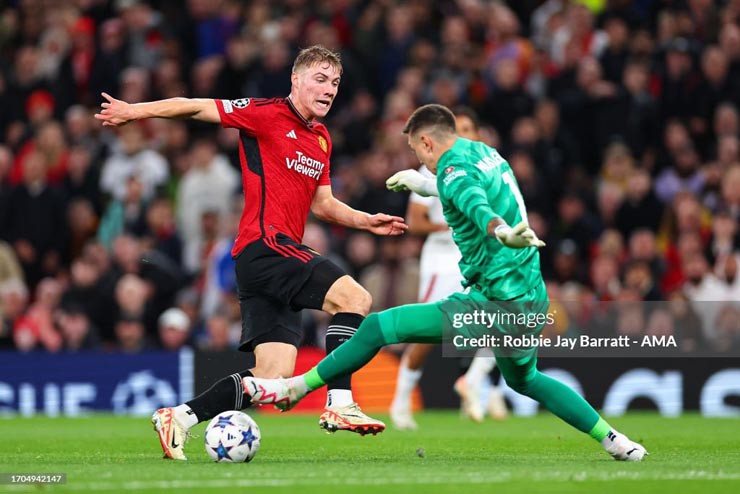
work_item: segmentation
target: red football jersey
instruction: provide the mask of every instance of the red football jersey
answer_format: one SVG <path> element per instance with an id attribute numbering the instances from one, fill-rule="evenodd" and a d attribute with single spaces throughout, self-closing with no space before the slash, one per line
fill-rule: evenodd
<path id="1" fill-rule="evenodd" d="M 326 127 L 319 122 L 309 122 L 298 113 L 289 98 L 262 99 L 258 98 L 244 98 L 236 100 L 216 100 L 222 126 L 237 128 L 240 132 L 239 152 L 245 204 L 232 254 L 236 256 L 246 245 L 260 238 L 273 236 L 280 232 L 287 235 L 299 244 L 302 240 L 305 224 L 316 189 L 320 185 L 330 185 L 330 168 L 331 140 Z"/>

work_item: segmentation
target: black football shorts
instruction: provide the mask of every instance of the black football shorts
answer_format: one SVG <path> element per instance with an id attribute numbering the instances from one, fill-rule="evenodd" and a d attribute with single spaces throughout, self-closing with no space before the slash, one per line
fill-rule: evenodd
<path id="1" fill-rule="evenodd" d="M 270 237 L 265 237 L 248 244 L 235 258 L 236 277 L 242 318 L 242 333 L 239 350 L 249 352 L 261 343 L 274 342 L 287 343 L 298 347 L 303 337 L 300 324 L 301 309 L 307 308 L 321 310 L 326 294 L 334 282 L 346 274 L 340 267 L 305 245 L 297 243 L 283 233 Z"/>

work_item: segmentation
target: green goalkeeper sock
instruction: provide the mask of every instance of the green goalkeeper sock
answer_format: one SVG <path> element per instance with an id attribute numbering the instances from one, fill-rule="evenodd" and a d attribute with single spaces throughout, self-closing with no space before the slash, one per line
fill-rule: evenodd
<path id="1" fill-rule="evenodd" d="M 321 386 L 325 383 L 334 381 L 344 375 L 352 374 L 370 361 L 386 343 L 380 328 L 378 314 L 369 314 L 364 320 L 354 335 L 324 358 L 316 367 L 316 376 L 311 376 L 310 384 L 307 379 L 307 386 L 312 384 Z"/>
<path id="2" fill-rule="evenodd" d="M 602 442 L 607 435 L 612 429 L 611 427 L 603 418 L 599 417 L 599 420 L 589 432 L 589 435 L 597 441 Z"/>
<path id="3" fill-rule="evenodd" d="M 318 367 L 314 367 L 307 372 L 303 376 L 304 381 L 307 387 L 312 391 L 326 385 L 326 383 L 321 377 L 318 372 Z"/>

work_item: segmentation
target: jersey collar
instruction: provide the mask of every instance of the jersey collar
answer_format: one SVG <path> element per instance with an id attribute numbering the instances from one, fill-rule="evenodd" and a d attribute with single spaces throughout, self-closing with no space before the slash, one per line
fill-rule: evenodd
<path id="1" fill-rule="evenodd" d="M 294 105 L 290 96 L 290 94 L 286 99 L 288 105 L 292 112 L 306 125 L 310 128 L 313 128 L 313 121 L 310 121 L 305 118 L 297 109 Z"/>

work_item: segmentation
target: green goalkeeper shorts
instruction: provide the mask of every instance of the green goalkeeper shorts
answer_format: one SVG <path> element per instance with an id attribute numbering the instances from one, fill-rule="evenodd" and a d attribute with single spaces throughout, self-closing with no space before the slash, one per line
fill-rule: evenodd
<path id="1" fill-rule="evenodd" d="M 506 301 L 488 300 L 480 289 L 471 288 L 466 292 L 454 294 L 438 303 L 443 314 L 443 342 L 454 346 L 458 350 L 472 350 L 481 346 L 493 348 L 497 356 L 511 357 L 516 359 L 528 357 L 536 347 L 536 339 L 553 316 L 548 314 L 549 300 L 544 281 L 540 282 L 519 297 Z"/>
<path id="2" fill-rule="evenodd" d="M 492 336 L 498 338 L 499 344 L 488 344 L 480 346 L 491 347 L 498 357 L 529 358 L 536 349 L 528 345 L 505 345 L 501 343 L 504 336 L 537 336 L 545 326 L 549 302 L 544 282 L 541 282 L 521 296 L 509 301 L 492 301 L 487 299 L 480 290 L 471 289 L 465 292 L 457 293 L 436 303 L 414 304 L 402 306 L 386 310 L 378 314 L 378 320 L 385 344 L 404 343 L 435 343 L 452 344 L 456 350 L 476 350 L 472 347 L 459 347 L 453 344 L 459 338 L 476 339 L 487 338 L 490 343 Z"/>

